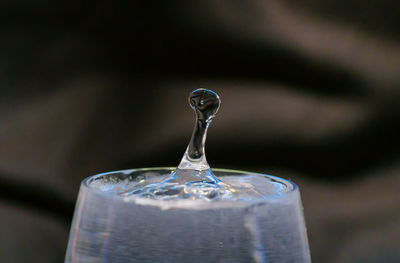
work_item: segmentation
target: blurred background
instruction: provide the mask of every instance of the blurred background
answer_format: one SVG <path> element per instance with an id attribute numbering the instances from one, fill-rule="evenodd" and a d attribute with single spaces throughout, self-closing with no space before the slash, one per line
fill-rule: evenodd
<path id="1" fill-rule="evenodd" d="M 81 179 L 96 173 L 120 169 L 157 166 L 177 166 L 191 135 L 194 116 L 187 103 L 188 93 L 200 87 L 215 90 L 222 98 L 221 110 L 208 131 L 207 156 L 211 167 L 232 168 L 267 173 L 294 180 L 301 189 L 313 262 L 400 262 L 400 124 L 400 38 L 399 3 L 394 1 L 273 0 L 267 1 L 90 1 L 2 0 L 0 6 L 0 262 L 63 262 L 74 207 Z"/>

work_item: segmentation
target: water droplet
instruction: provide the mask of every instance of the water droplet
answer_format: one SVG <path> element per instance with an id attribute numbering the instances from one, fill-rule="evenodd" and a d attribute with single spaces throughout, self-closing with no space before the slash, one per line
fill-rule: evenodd
<path id="1" fill-rule="evenodd" d="M 206 89 L 197 89 L 190 94 L 189 99 L 189 105 L 195 111 L 196 119 L 191 138 L 181 161 L 176 169 L 169 178 L 158 184 L 150 185 L 146 186 L 142 192 L 142 196 L 151 197 L 155 195 L 165 197 L 178 197 L 195 199 L 202 198 L 211 199 L 223 195 L 229 195 L 231 192 L 212 172 L 206 159 L 205 150 L 205 146 L 207 131 L 220 106 L 221 101 L 218 95 L 213 91 Z"/>
<path id="2" fill-rule="evenodd" d="M 211 169 L 207 162 L 205 154 L 205 146 L 207 131 L 212 120 L 218 111 L 221 102 L 219 96 L 213 91 L 205 89 L 197 89 L 190 94 L 189 99 L 189 103 L 196 115 L 196 119 L 191 138 L 186 151 L 178 167 L 178 169 L 201 171 Z"/>

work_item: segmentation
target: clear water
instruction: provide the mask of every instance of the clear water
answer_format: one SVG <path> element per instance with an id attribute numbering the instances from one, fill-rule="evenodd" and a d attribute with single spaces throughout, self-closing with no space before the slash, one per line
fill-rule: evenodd
<path id="1" fill-rule="evenodd" d="M 308 246 L 298 189 L 290 182 L 278 178 L 257 174 L 215 169 L 214 172 L 223 184 L 227 184 L 234 189 L 228 199 L 224 195 L 196 200 L 184 198 L 174 194 L 162 195 L 162 198 L 149 198 L 134 194 L 135 189 L 144 189 L 146 185 L 158 184 L 171 176 L 173 169 L 157 168 L 158 169 L 129 170 L 97 175 L 86 180 L 82 185 L 74 217 L 66 259 L 66 263 L 78 263 L 99 262 L 103 263 L 142 262 L 232 262 L 281 263 L 310 262 Z"/>
<path id="2" fill-rule="evenodd" d="M 84 181 L 81 187 L 74 216 L 65 263 L 86 263 L 99 262 L 103 263 L 144 262 L 232 262 L 281 263 L 310 262 L 307 238 L 305 231 L 299 192 L 293 184 L 280 178 L 258 174 L 224 170 L 210 169 L 205 156 L 205 146 L 207 130 L 220 105 L 220 100 L 217 94 L 208 90 L 200 89 L 190 93 L 189 102 L 197 115 L 191 139 L 179 165 L 176 169 L 156 168 L 119 171 L 93 176 Z"/>

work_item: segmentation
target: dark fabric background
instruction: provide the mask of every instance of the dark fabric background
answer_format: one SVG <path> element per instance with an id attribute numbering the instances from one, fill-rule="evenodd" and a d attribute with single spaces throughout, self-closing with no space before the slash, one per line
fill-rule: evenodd
<path id="1" fill-rule="evenodd" d="M 399 3 L 394 1 L 332 1 L 303 0 L 299 1 L 141 1 L 17 1 L 5 0 L 0 2 L 0 191 L 0 262 L 63 262 L 73 210 L 80 181 L 87 176 L 100 172 L 127 168 L 178 165 L 190 136 L 194 116 L 187 104 L 188 92 L 200 87 L 215 90 L 222 97 L 222 106 L 208 133 L 207 156 L 211 166 L 264 172 L 290 179 L 300 184 L 313 262 L 400 262 L 400 144 L 399 105 L 400 81 L 400 42 Z"/>

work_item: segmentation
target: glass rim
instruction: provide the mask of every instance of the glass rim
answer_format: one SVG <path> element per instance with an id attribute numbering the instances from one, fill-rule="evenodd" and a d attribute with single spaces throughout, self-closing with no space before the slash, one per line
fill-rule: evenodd
<path id="1" fill-rule="evenodd" d="M 232 176 L 239 175 L 257 175 L 266 177 L 273 180 L 273 181 L 277 181 L 283 184 L 287 187 L 286 191 L 279 193 L 279 196 L 282 197 L 292 194 L 298 190 L 298 186 L 293 182 L 287 179 L 271 175 L 258 172 L 253 172 L 240 170 L 221 168 L 211 168 L 211 170 L 218 173 L 219 172 L 231 173 Z M 104 192 L 96 189 L 90 186 L 90 182 L 101 176 L 114 174 L 117 173 L 123 173 L 127 174 L 137 172 L 141 172 L 163 170 L 173 172 L 177 167 L 147 167 L 143 168 L 137 168 L 117 170 L 99 173 L 87 177 L 81 182 L 81 186 L 88 190 L 91 190 L 100 194 Z M 167 200 L 158 200 L 161 201 L 169 201 Z"/>

